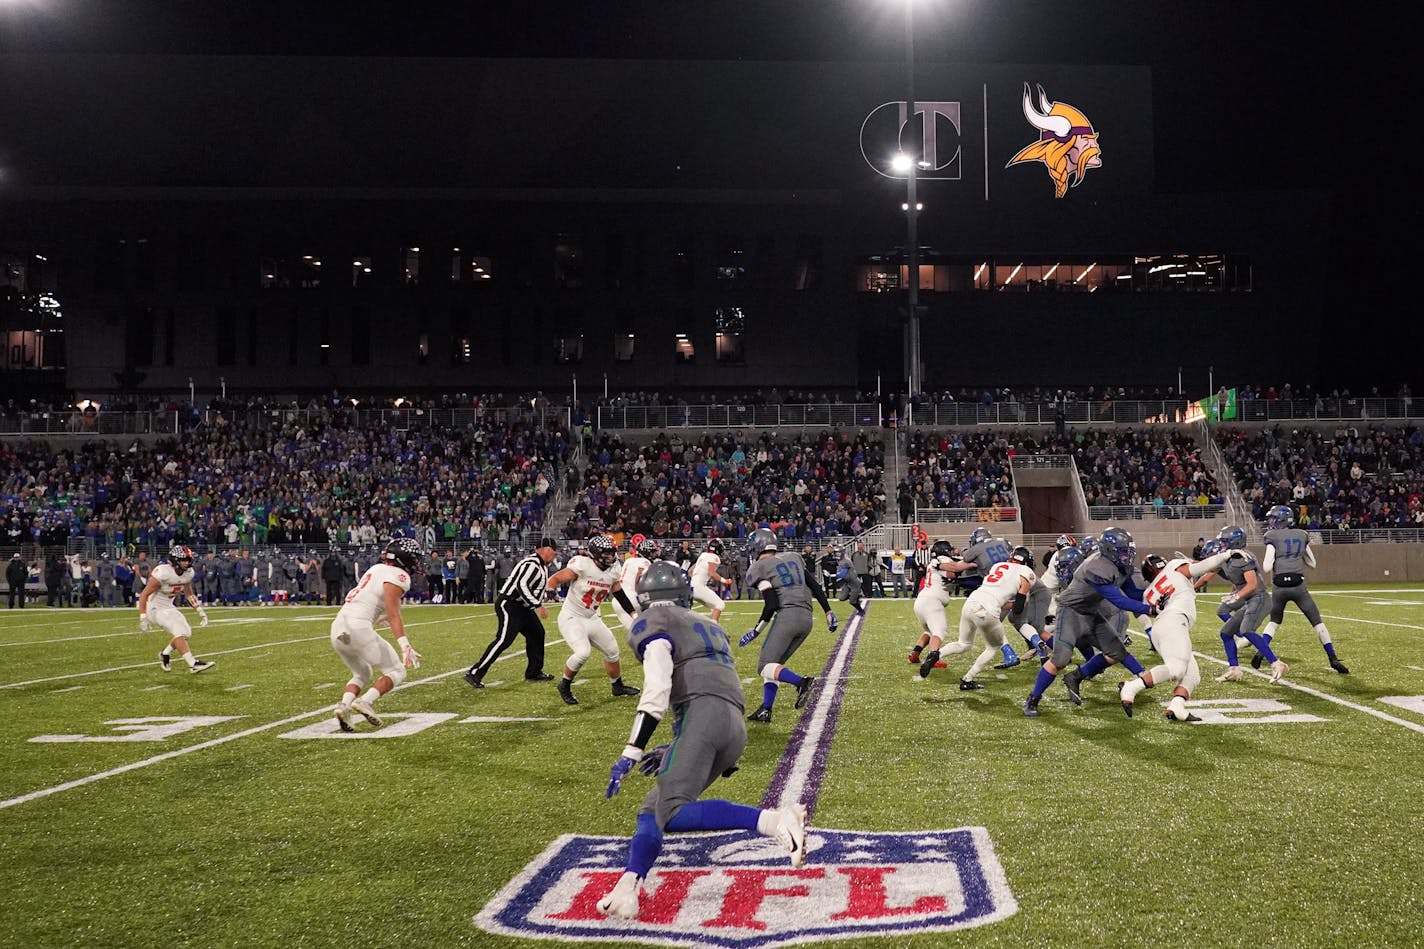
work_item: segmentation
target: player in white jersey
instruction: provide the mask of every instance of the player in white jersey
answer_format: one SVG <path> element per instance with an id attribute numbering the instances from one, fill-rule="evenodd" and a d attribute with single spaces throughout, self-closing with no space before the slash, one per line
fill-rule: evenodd
<path id="1" fill-rule="evenodd" d="M 367 569 L 358 583 L 346 596 L 343 605 L 331 624 L 331 641 L 334 649 L 352 673 L 334 714 L 341 731 L 353 732 L 352 712 L 359 714 L 375 727 L 383 725 L 373 708 L 377 699 L 405 681 L 406 668 L 419 668 L 421 657 L 407 638 L 400 610 L 401 598 L 410 589 L 411 577 L 420 567 L 420 545 L 414 538 L 392 538 L 382 553 L 380 561 Z M 400 653 L 376 632 L 376 627 L 388 624 L 396 638 Z M 379 672 L 380 676 L 371 682 L 372 672 Z"/>
<path id="2" fill-rule="evenodd" d="M 1123 682 L 1120 688 L 1120 698 L 1125 714 L 1132 716 L 1134 699 L 1142 690 L 1164 682 L 1176 683 L 1166 716 L 1172 722 L 1193 722 L 1201 720 L 1186 710 L 1185 703 L 1200 680 L 1200 671 L 1192 651 L 1190 631 L 1196 620 L 1196 583 L 1219 568 L 1231 555 L 1231 551 L 1224 551 L 1199 562 L 1181 558 L 1168 561 L 1156 554 L 1149 554 L 1142 562 L 1142 575 L 1149 583 L 1143 599 L 1153 610 L 1156 618 L 1150 630 L 1150 638 L 1162 660 L 1161 664 Z"/>
<path id="3" fill-rule="evenodd" d="M 200 619 L 200 627 L 208 626 L 208 617 L 191 587 L 195 572 L 192 568 L 193 554 L 190 548 L 176 544 L 171 550 L 168 561 L 161 563 L 152 570 L 138 600 L 140 629 L 146 633 L 154 623 L 172 635 L 171 641 L 160 653 L 160 667 L 165 671 L 171 671 L 171 655 L 175 649 L 184 658 L 192 673 L 199 673 L 214 666 L 215 662 L 198 659 L 191 651 L 188 640 L 192 633 L 190 624 L 175 601 L 177 595 L 184 594 Z"/>
<path id="4" fill-rule="evenodd" d="M 641 690 L 624 684 L 621 677 L 620 655 L 616 639 L 600 618 L 601 606 L 610 597 L 630 615 L 638 611 L 623 589 L 615 550 L 608 536 L 594 535 L 587 544 L 588 555 L 574 555 L 565 567 L 548 578 L 546 589 L 551 591 L 564 584 L 570 584 L 556 623 L 571 652 L 557 686 L 562 700 L 569 705 L 579 704 L 571 689 L 573 680 L 596 646 L 604 657 L 604 664 L 614 696 L 637 696 Z"/>
<path id="5" fill-rule="evenodd" d="M 943 645 L 943 654 L 954 655 L 967 651 L 972 647 L 977 633 L 988 645 L 973 662 L 959 684 L 960 691 L 970 691 L 984 688 L 975 677 L 994 660 L 1004 642 L 1003 619 L 1013 609 L 1023 610 L 1030 590 L 1036 578 L 1033 569 L 1033 556 L 1027 548 L 1015 547 L 1008 560 L 994 565 L 966 601 L 961 612 L 958 641 Z M 930 643 L 931 649 L 921 666 L 921 677 L 926 679 L 941 655 L 941 647 L 932 636 Z"/>
<path id="6" fill-rule="evenodd" d="M 951 598 L 951 585 L 956 574 L 974 569 L 976 565 L 953 556 L 953 547 L 948 540 L 938 540 L 932 545 L 926 565 L 924 582 L 914 601 L 913 610 L 922 628 L 922 632 L 907 659 L 912 664 L 921 665 L 921 652 L 930 644 L 933 652 L 949 636 L 946 611 Z M 928 675 L 928 669 L 945 667 L 936 657 L 928 667 L 922 667 L 921 676 Z"/>
<path id="7" fill-rule="evenodd" d="M 703 604 L 710 609 L 712 622 L 718 622 L 725 607 L 724 602 L 713 587 L 714 582 L 717 589 L 721 589 L 725 582 L 716 569 L 721 563 L 721 556 L 724 552 L 724 545 L 720 540 L 714 538 L 708 542 L 706 550 L 698 556 L 690 572 L 694 601 Z"/>
<path id="8" fill-rule="evenodd" d="M 625 591 L 636 590 L 637 579 L 662 555 L 661 547 L 654 539 L 643 539 L 625 560 L 622 566 L 619 582 L 620 588 Z M 630 630 L 636 619 L 636 613 L 628 612 L 616 598 L 613 602 L 614 612 L 626 630 Z"/>

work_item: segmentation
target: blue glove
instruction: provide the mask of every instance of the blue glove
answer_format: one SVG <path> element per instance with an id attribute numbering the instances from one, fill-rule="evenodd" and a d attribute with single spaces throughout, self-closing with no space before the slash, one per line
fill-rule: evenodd
<path id="1" fill-rule="evenodd" d="M 634 759 L 620 754 L 620 756 L 611 767 L 610 779 L 606 793 L 606 798 L 611 798 L 620 792 L 622 782 L 636 763 Z"/>
<path id="2" fill-rule="evenodd" d="M 754 628 L 741 636 L 739 640 L 739 646 L 744 647 L 753 642 L 761 633 L 760 628 Z"/>
<path id="3" fill-rule="evenodd" d="M 833 612 L 827 612 L 826 616 L 828 628 L 829 631 L 833 633 L 837 631 L 839 624 L 839 620 Z"/>
<path id="4" fill-rule="evenodd" d="M 665 755 L 670 747 L 670 743 L 664 743 L 647 750 L 639 761 L 637 766 L 640 773 L 653 778 L 661 768 Z"/>

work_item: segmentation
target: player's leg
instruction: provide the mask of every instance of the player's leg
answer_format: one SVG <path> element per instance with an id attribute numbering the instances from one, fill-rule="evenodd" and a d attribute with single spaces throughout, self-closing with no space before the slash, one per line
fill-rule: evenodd
<path id="1" fill-rule="evenodd" d="M 1272 601 L 1265 594 L 1256 594 L 1236 613 L 1241 617 L 1240 632 L 1255 648 L 1262 660 L 1271 664 L 1271 682 L 1277 682 L 1289 668 L 1273 651 L 1269 643 L 1258 631 L 1259 624 L 1266 615 Z M 1253 666 L 1257 665 L 1253 660 Z"/>
<path id="2" fill-rule="evenodd" d="M 998 616 L 991 615 L 986 611 L 978 611 L 974 619 L 977 633 L 985 639 L 986 647 L 978 656 L 961 679 L 959 685 L 960 690 L 967 691 L 984 688 L 977 680 L 977 675 L 985 669 L 999 654 L 999 650 L 1004 644 L 1003 624 Z M 969 612 L 967 606 L 965 612 Z"/>
<path id="3" fill-rule="evenodd" d="M 1035 717 L 1039 716 L 1038 705 L 1044 692 L 1055 680 L 1059 671 L 1070 664 L 1080 635 L 1086 636 L 1091 628 L 1091 618 L 1072 610 L 1066 610 L 1059 614 L 1050 658 L 1042 666 L 1036 676 L 1034 684 L 1024 706 L 1024 716 Z"/>
<path id="4" fill-rule="evenodd" d="M 1303 584 L 1290 590 L 1292 600 L 1311 624 L 1327 657 L 1330 667 L 1339 674 L 1349 674 L 1349 670 L 1337 656 L 1329 630 L 1324 623 L 1318 607 L 1307 587 Z"/>
<path id="5" fill-rule="evenodd" d="M 640 689 L 626 685 L 622 680 L 621 671 L 620 654 L 616 640 L 611 630 L 606 627 L 601 620 L 595 617 L 587 620 L 588 640 L 603 654 L 605 670 L 610 680 L 612 694 L 616 697 L 640 695 Z"/>
<path id="6" fill-rule="evenodd" d="M 351 706 L 370 681 L 373 671 L 371 666 L 361 654 L 360 649 L 353 645 L 350 633 L 342 620 L 332 623 L 331 638 L 333 649 L 352 673 L 351 677 L 344 687 L 341 699 L 334 713 L 340 729 L 346 732 L 354 731 L 351 719 Z"/>
<path id="7" fill-rule="evenodd" d="M 1241 681 L 1244 676 L 1239 666 L 1239 657 L 1236 637 L 1240 629 L 1243 618 L 1242 609 L 1238 608 L 1224 623 L 1219 633 L 1228 665 L 1226 671 L 1216 678 L 1216 681 Z"/>
<path id="8" fill-rule="evenodd" d="M 711 612 L 711 617 L 714 622 L 719 621 L 726 604 L 721 597 L 708 586 L 699 584 L 694 590 L 694 600 L 707 606 Z"/>
<path id="9" fill-rule="evenodd" d="M 1120 688 L 1120 699 L 1126 713 L 1131 716 L 1133 700 L 1142 690 L 1156 685 L 1175 683 L 1183 678 L 1192 659 L 1186 617 L 1173 613 L 1160 618 L 1153 628 L 1153 640 L 1162 662 L 1130 679 L 1126 680 Z"/>
<path id="10" fill-rule="evenodd" d="M 911 653 L 911 660 L 920 662 L 919 674 L 922 679 L 927 677 L 934 668 L 940 667 L 939 661 L 941 656 L 940 647 L 948 636 L 948 627 L 946 611 L 946 604 L 935 598 L 916 598 L 914 609 L 915 613 L 926 633 L 922 638 L 930 649 L 921 661 L 919 644 Z"/>
<path id="11" fill-rule="evenodd" d="M 566 704 L 575 705 L 579 703 L 571 690 L 572 683 L 578 672 L 591 654 L 592 647 L 588 637 L 587 626 L 579 621 L 582 619 L 566 609 L 561 609 L 556 622 L 561 635 L 571 651 L 557 686 L 560 696 Z"/>
<path id="12" fill-rule="evenodd" d="M 170 634 L 172 638 L 160 653 L 160 665 L 166 672 L 170 667 L 172 654 L 176 651 L 185 661 L 191 672 L 198 673 L 212 667 L 216 663 L 199 659 L 191 650 L 189 640 L 192 634 L 191 628 L 186 616 L 176 607 L 151 606 L 149 612 L 151 621 Z"/>
<path id="13" fill-rule="evenodd" d="M 766 632 L 757 664 L 763 679 L 763 704 L 749 716 L 750 720 L 765 723 L 770 722 L 772 710 L 781 682 L 797 688 L 796 708 L 802 708 L 808 700 L 815 678 L 798 674 L 785 665 L 811 632 L 812 620 L 809 610 L 793 609 L 778 610 Z"/>

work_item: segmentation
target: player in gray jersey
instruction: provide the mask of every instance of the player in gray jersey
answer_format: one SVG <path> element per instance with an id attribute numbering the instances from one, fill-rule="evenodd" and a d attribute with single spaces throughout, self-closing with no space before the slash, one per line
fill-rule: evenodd
<path id="1" fill-rule="evenodd" d="M 733 774 L 746 743 L 741 685 L 724 631 L 710 619 L 691 610 L 692 587 L 677 566 L 655 561 L 638 579 L 636 587 L 641 609 L 628 635 L 628 644 L 644 665 L 644 686 L 627 745 L 612 767 L 606 797 L 613 797 L 635 764 L 645 774 L 656 775 L 656 785 L 641 804 L 624 871 L 612 891 L 596 904 L 603 913 L 629 919 L 637 917 L 642 884 L 660 853 L 664 831 L 753 830 L 780 841 L 795 868 L 804 866 L 806 853 L 805 807 L 798 802 L 778 810 L 761 809 L 720 799 L 697 800 L 718 777 Z M 669 707 L 674 713 L 673 742 L 643 751 Z"/>
<path id="2" fill-rule="evenodd" d="M 1256 648 L 1263 660 L 1271 663 L 1271 683 L 1278 682 L 1289 667 L 1275 655 L 1267 640 L 1256 630 L 1267 611 L 1267 600 L 1256 559 L 1246 548 L 1247 538 L 1244 530 L 1238 526 L 1228 526 L 1221 530 L 1214 542 L 1208 542 L 1203 548 L 1204 555 L 1209 557 L 1224 549 L 1233 553 L 1217 572 L 1233 586 L 1232 593 L 1223 598 L 1216 614 L 1224 623 L 1220 632 L 1228 667 L 1216 681 L 1241 681 L 1244 677 L 1239 665 L 1236 637 L 1240 635 Z"/>
<path id="3" fill-rule="evenodd" d="M 1294 516 L 1290 508 L 1284 505 L 1276 505 L 1268 510 L 1266 520 L 1268 529 L 1264 536 L 1266 548 L 1262 563 L 1263 571 L 1272 575 L 1269 621 L 1262 633 L 1263 638 L 1270 644 L 1283 619 L 1286 605 L 1293 602 L 1312 625 L 1327 656 L 1330 667 L 1339 674 L 1348 674 L 1349 670 L 1336 655 L 1332 639 L 1306 583 L 1305 568 L 1316 566 L 1308 532 L 1294 527 Z M 1265 657 L 1259 651 L 1252 660 L 1252 667 L 1259 669 Z"/>
<path id="4" fill-rule="evenodd" d="M 763 598 L 763 611 L 754 628 L 741 637 L 738 644 L 744 647 L 766 632 L 757 663 L 764 681 L 762 705 L 748 717 L 754 722 L 769 723 L 780 683 L 790 684 L 798 690 L 794 708 L 803 708 L 809 699 L 816 677 L 798 675 L 785 665 L 812 630 L 811 591 L 805 581 L 803 558 L 792 552 L 779 553 L 777 538 L 770 530 L 759 528 L 748 537 L 747 550 L 751 562 L 745 577 L 747 588 L 759 591 Z"/>
<path id="5" fill-rule="evenodd" d="M 970 569 L 958 574 L 956 581 L 967 593 L 971 593 L 983 583 L 984 578 L 995 565 L 1009 560 L 1014 547 L 1003 537 L 994 537 L 988 529 L 980 527 L 971 532 L 968 545 L 961 553 L 962 560 L 972 565 Z M 1018 665 L 1021 659 L 1011 645 L 1004 643 L 999 647 L 1004 660 L 995 668 L 1005 669 Z"/>

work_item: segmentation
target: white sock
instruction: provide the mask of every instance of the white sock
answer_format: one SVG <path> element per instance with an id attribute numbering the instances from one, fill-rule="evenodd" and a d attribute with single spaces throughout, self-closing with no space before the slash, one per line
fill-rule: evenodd
<path id="1" fill-rule="evenodd" d="M 162 655 L 167 656 L 171 656 L 173 652 L 173 647 L 170 643 L 169 645 L 164 647 L 162 651 Z"/>
<path id="2" fill-rule="evenodd" d="M 196 665 L 197 657 L 190 651 L 182 655 L 190 668 Z"/>
<path id="3" fill-rule="evenodd" d="M 366 705 L 370 706 L 382 695 L 376 688 L 372 687 L 362 696 L 362 700 Z"/>
<path id="4" fill-rule="evenodd" d="M 1121 691 L 1121 698 L 1123 701 L 1132 702 L 1139 693 L 1144 690 L 1147 686 L 1144 680 L 1139 676 L 1134 676 L 1126 681 Z"/>
<path id="5" fill-rule="evenodd" d="M 781 825 L 781 815 L 775 810 L 765 809 L 760 812 L 757 824 L 757 832 L 765 836 L 775 836 Z"/>
<path id="6" fill-rule="evenodd" d="M 1186 699 L 1181 696 L 1173 696 L 1169 703 L 1169 710 L 1177 720 L 1183 720 L 1187 717 L 1186 706 Z"/>
<path id="7" fill-rule="evenodd" d="M 1332 644 L 1332 640 L 1325 623 L 1316 624 L 1314 629 L 1322 645 Z"/>
<path id="8" fill-rule="evenodd" d="M 356 699 L 356 692 L 344 691 L 340 703 L 344 707 L 349 708 L 354 700 Z"/>
<path id="9" fill-rule="evenodd" d="M 983 671 L 994 659 L 1000 656 L 999 647 L 990 647 L 980 654 L 963 677 L 967 681 L 973 681 L 979 672 Z"/>
<path id="10" fill-rule="evenodd" d="M 1244 636 L 1238 635 L 1235 638 L 1235 642 L 1238 648 L 1238 649 L 1245 648 L 1252 644 Z"/>
<path id="11" fill-rule="evenodd" d="M 1268 623 L 1262 632 L 1263 637 L 1269 640 L 1274 636 L 1280 625 L 1272 621 Z"/>

